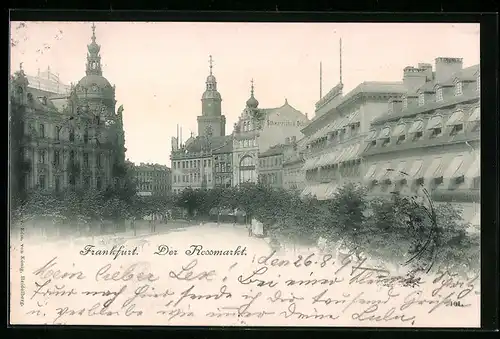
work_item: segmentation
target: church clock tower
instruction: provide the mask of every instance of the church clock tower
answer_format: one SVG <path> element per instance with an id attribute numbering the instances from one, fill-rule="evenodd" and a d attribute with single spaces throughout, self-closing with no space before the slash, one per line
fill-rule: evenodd
<path id="1" fill-rule="evenodd" d="M 209 56 L 210 73 L 206 81 L 206 89 L 202 96 L 202 115 L 197 117 L 198 125 L 198 136 L 224 136 L 225 134 L 226 117 L 221 113 L 221 105 L 222 99 L 220 94 L 217 90 L 217 82 L 215 77 L 212 72 L 213 64 L 212 56 Z"/>

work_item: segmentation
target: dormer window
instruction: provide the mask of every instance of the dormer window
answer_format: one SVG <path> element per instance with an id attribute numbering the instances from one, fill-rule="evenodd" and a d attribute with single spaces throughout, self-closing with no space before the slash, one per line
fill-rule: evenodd
<path id="1" fill-rule="evenodd" d="M 423 106 L 425 103 L 425 97 L 424 93 L 422 93 L 419 95 L 418 102 L 419 106 Z"/>
<path id="2" fill-rule="evenodd" d="M 436 101 L 438 102 L 443 101 L 443 90 L 444 89 L 441 88 L 437 89 L 436 94 Z"/>
<path id="3" fill-rule="evenodd" d="M 462 81 L 461 83 L 460 81 L 456 83 L 455 88 L 455 95 L 458 96 L 463 94 Z"/>

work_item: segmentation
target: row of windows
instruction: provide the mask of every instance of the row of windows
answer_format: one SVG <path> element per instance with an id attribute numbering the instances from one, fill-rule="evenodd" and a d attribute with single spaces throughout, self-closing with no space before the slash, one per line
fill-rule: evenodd
<path id="1" fill-rule="evenodd" d="M 281 172 L 273 172 L 275 173 L 260 174 L 259 177 L 259 181 L 264 184 L 276 185 L 277 184 L 281 185 L 282 183 L 282 176 Z"/>
<path id="2" fill-rule="evenodd" d="M 257 140 L 255 139 L 247 139 L 243 140 L 237 140 L 236 139 L 235 144 L 237 148 L 241 148 L 256 147 L 257 145 Z"/>
<path id="3" fill-rule="evenodd" d="M 349 162 L 344 164 L 346 165 L 339 167 L 331 167 L 322 169 L 318 172 L 306 172 L 306 179 L 309 181 L 322 181 L 326 179 L 331 180 L 340 178 L 345 177 L 359 177 L 361 173 L 361 167 L 359 163 L 353 163 Z"/>
<path id="4" fill-rule="evenodd" d="M 463 82 L 459 81 L 455 84 L 454 90 L 454 94 L 455 96 L 459 96 L 463 94 Z M 443 88 L 438 88 L 436 91 L 435 96 L 435 100 L 436 102 L 443 101 L 444 99 L 443 92 Z M 418 105 L 421 106 L 425 105 L 425 93 L 420 93 L 418 99 Z M 480 77 L 478 76 L 476 83 L 476 91 L 480 92 Z M 403 104 L 404 108 L 408 108 L 408 99 L 404 97 Z"/>
<path id="5" fill-rule="evenodd" d="M 65 140 L 61 137 L 62 135 L 63 127 L 59 126 L 54 126 L 54 132 L 53 134 L 54 140 L 58 141 Z M 45 125 L 46 124 L 40 123 L 37 132 L 38 137 L 43 139 L 47 137 Z M 88 129 L 84 129 L 82 137 L 83 141 L 85 144 L 89 143 L 90 139 L 89 133 Z M 68 131 L 68 141 L 73 142 L 75 141 L 75 131 L 72 127 Z M 27 132 L 30 133 L 34 130 L 32 123 L 28 124 L 28 128 Z M 96 130 L 95 135 L 96 140 L 98 140 L 100 133 Z"/>
<path id="6" fill-rule="evenodd" d="M 231 163 L 226 163 L 222 162 L 220 163 L 216 163 L 215 166 L 215 172 L 232 172 L 232 168 Z"/>
<path id="7" fill-rule="evenodd" d="M 468 126 L 473 133 L 480 129 L 480 116 L 479 107 L 471 111 L 466 120 L 465 113 L 461 110 L 457 110 L 446 119 L 440 115 L 434 115 L 428 119 L 427 124 L 421 119 L 416 120 L 411 123 L 402 122 L 394 126 L 386 126 L 379 131 L 372 130 L 368 135 L 366 140 L 369 142 L 370 146 L 374 146 L 378 145 L 385 147 L 391 144 L 401 144 L 407 140 L 414 141 L 418 141 L 427 136 L 431 139 L 446 135 L 453 136 L 464 132 Z"/>
<path id="8" fill-rule="evenodd" d="M 201 160 L 185 160 L 181 161 L 175 161 L 172 163 L 173 169 L 183 169 L 200 168 L 201 166 Z M 203 162 L 203 167 L 211 167 L 211 159 L 204 159 Z"/>
<path id="9" fill-rule="evenodd" d="M 45 190 L 49 187 L 48 182 L 48 177 L 42 174 L 38 176 L 36 186 L 38 189 Z M 64 181 L 63 177 L 59 176 L 54 176 L 54 189 L 56 192 L 60 192 L 63 185 L 63 181 Z M 91 176 L 84 176 L 82 180 L 82 184 L 83 188 L 91 188 Z M 68 182 L 70 186 L 76 186 L 79 182 L 78 177 L 70 174 L 68 177 Z M 103 182 L 100 177 L 96 177 L 95 182 L 95 187 L 100 190 L 103 186 Z"/>
<path id="10" fill-rule="evenodd" d="M 275 157 L 270 157 L 259 159 L 259 166 L 262 168 L 270 167 L 275 166 L 281 166 L 283 161 L 281 157 L 279 156 Z"/>
<path id="11" fill-rule="evenodd" d="M 249 121 L 243 121 L 241 125 L 241 130 L 244 131 L 249 131 L 253 128 L 251 122 Z"/>
<path id="12" fill-rule="evenodd" d="M 150 185 L 152 184 L 144 185 L 142 184 L 139 186 L 141 191 L 159 191 L 164 191 L 169 190 L 170 187 L 167 185 Z"/>
<path id="13" fill-rule="evenodd" d="M 176 183 L 198 183 L 202 182 L 202 177 L 204 182 L 206 182 L 211 183 L 212 179 L 212 175 L 210 173 L 206 174 L 203 174 L 203 178 L 200 173 L 192 173 L 188 175 L 174 175 L 173 178 L 173 182 Z"/>
<path id="14" fill-rule="evenodd" d="M 360 133 L 360 124 L 358 121 L 357 123 L 351 124 L 340 129 L 337 129 L 332 131 L 328 131 L 326 135 L 314 141 L 306 147 L 309 149 L 317 149 L 325 147 L 327 145 L 335 145 L 346 141 L 350 139 L 359 135 Z"/>
<path id="15" fill-rule="evenodd" d="M 153 171 L 150 171 L 146 172 L 137 172 L 137 175 L 140 177 L 167 177 L 168 173 L 163 171 L 157 171 L 151 172 Z"/>
<path id="16" fill-rule="evenodd" d="M 57 150 L 53 150 L 53 166 L 59 166 L 62 162 L 61 151 Z M 41 164 L 46 164 L 48 159 L 47 158 L 47 150 L 38 150 L 38 162 Z M 85 152 L 82 154 L 83 158 L 83 166 L 87 168 L 89 165 L 89 153 Z M 102 164 L 102 160 L 103 154 L 97 154 L 95 160 L 96 160 L 95 165 L 100 168 Z M 76 152 L 72 150 L 69 153 L 69 161 L 74 162 L 75 160 Z"/>

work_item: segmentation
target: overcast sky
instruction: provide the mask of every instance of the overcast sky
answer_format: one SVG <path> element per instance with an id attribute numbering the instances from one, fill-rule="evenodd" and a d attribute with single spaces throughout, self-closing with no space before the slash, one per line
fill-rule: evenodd
<path id="1" fill-rule="evenodd" d="M 421 62 L 433 63 L 436 57 L 462 57 L 466 67 L 480 62 L 479 24 L 370 24 L 354 23 L 346 24 L 324 23 L 144 23 L 98 22 L 96 26 L 97 43 L 101 45 L 103 74 L 116 88 L 117 107 L 124 104 L 124 125 L 126 136 L 127 157 L 134 162 L 153 162 L 170 165 L 170 136 L 175 136 L 177 123 L 183 127 L 183 139 L 187 140 L 190 131 L 197 132 L 196 117 L 201 114 L 201 99 L 209 69 L 209 54 L 214 58 L 214 72 L 223 101 L 222 109 L 227 118 L 226 133 L 230 133 L 249 96 L 251 78 L 255 83 L 255 95 L 262 108 L 281 106 L 287 97 L 289 104 L 313 118 L 314 104 L 319 98 L 319 62 L 323 62 L 323 95 L 339 81 L 339 38 L 342 37 L 342 54 L 344 94 L 363 81 L 401 81 L 403 67 Z M 91 34 L 91 23 L 67 22 L 28 22 L 25 28 L 16 29 L 20 23 L 12 22 L 12 35 L 20 43 L 10 51 L 12 72 L 18 69 L 21 61 L 26 74 L 36 75 L 37 69 L 46 70 L 48 65 L 65 83 L 78 82 L 85 74 L 86 53 Z"/>

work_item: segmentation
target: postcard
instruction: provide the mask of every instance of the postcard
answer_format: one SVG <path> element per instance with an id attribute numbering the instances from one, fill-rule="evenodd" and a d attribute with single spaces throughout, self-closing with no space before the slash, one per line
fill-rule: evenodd
<path id="1" fill-rule="evenodd" d="M 10 325 L 229 326 L 455 328 L 480 326 L 480 73 L 479 24 L 381 23 L 55 22 L 11 22 L 9 109 L 10 279 Z"/>

